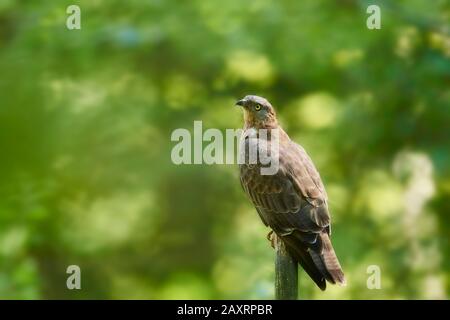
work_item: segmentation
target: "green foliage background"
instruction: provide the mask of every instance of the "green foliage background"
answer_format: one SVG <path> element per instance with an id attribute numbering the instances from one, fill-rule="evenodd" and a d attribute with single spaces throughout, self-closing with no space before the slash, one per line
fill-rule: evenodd
<path id="1" fill-rule="evenodd" d="M 273 298 L 273 252 L 265 238 L 267 232 L 240 188 L 236 165 L 172 165 L 170 132 L 179 127 L 192 130 L 193 120 L 202 120 L 204 128 L 241 128 L 243 114 L 232 106 L 237 99 L 247 94 L 263 95 L 273 102 L 289 135 L 307 149 L 319 170 L 329 193 L 333 224 L 333 241 L 348 279 L 347 288 L 332 287 L 322 294 L 303 273 L 300 277 L 301 296 L 306 299 L 361 299 L 448 298 L 450 287 L 450 169 L 450 2 L 445 0 L 371 1 L 342 0 L 270 1 L 216 1 L 132 0 L 38 1 L 1 0 L 0 5 L 0 298 L 17 299 L 61 298 L 74 299 Z M 82 9 L 82 30 L 66 30 L 66 6 L 77 3 Z M 82 290 L 66 290 L 66 268 L 73 263 L 82 269 Z M 379 4 L 382 11 L 382 30 L 366 29 L 367 5 Z M 369 290 L 366 285 L 370 264 L 381 268 L 381 290 Z"/>

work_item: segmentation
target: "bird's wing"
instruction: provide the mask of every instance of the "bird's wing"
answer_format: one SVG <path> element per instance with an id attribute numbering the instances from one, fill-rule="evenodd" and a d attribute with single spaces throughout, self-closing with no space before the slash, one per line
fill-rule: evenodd
<path id="1" fill-rule="evenodd" d="M 304 150 L 298 145 L 292 143 L 286 146 L 280 146 L 279 164 L 281 169 L 274 175 L 261 175 L 259 166 L 251 165 L 241 165 L 240 170 L 241 185 L 250 198 L 257 209 L 264 223 L 280 233 L 288 233 L 296 229 L 303 232 L 316 234 L 327 228 L 331 222 L 326 201 L 326 194 L 319 175 L 311 160 Z"/>
<path id="2" fill-rule="evenodd" d="M 298 188 L 302 191 L 303 196 L 308 197 L 314 199 L 320 199 L 327 200 L 327 195 L 319 173 L 315 167 L 311 159 L 304 149 L 304 148 L 294 142 L 290 141 L 287 148 L 287 152 L 292 153 L 295 155 L 294 161 L 286 163 L 289 167 L 291 171 L 292 176 L 296 178 L 300 177 L 301 181 L 296 179 Z"/>
<path id="3" fill-rule="evenodd" d="M 327 231 L 330 232 L 330 218 L 327 201 L 328 197 L 323 184 L 319 173 L 315 167 L 311 159 L 304 149 L 299 145 L 291 141 L 283 150 L 279 158 L 287 157 L 288 161 L 284 162 L 284 166 L 280 168 L 285 171 L 287 178 L 291 180 L 296 190 L 311 206 L 307 206 L 311 219 L 319 226 L 323 228 L 327 228 Z"/>
<path id="4" fill-rule="evenodd" d="M 275 175 L 261 175 L 259 166 L 245 164 L 240 166 L 240 176 L 242 186 L 255 206 L 263 222 L 268 225 L 283 239 L 305 269 L 321 289 L 325 288 L 325 279 L 333 283 L 338 282 L 344 282 L 343 274 L 329 240 L 330 220 L 327 203 L 327 196 L 319 175 L 311 160 L 304 149 L 292 142 L 280 145 L 279 156 L 279 162 L 280 168 Z"/>

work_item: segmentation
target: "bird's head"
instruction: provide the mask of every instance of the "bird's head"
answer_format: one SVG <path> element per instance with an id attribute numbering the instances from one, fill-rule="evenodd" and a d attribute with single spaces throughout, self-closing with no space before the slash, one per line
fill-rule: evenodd
<path id="1" fill-rule="evenodd" d="M 242 99 L 236 102 L 236 105 L 242 107 L 244 111 L 244 128 L 250 128 L 263 129 L 276 128 L 278 125 L 275 111 L 273 107 L 267 99 L 258 96 L 252 95 L 247 95 Z"/>

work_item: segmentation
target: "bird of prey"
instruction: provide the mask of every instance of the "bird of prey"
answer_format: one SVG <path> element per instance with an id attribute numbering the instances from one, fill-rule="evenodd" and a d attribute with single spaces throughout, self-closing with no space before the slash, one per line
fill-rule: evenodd
<path id="1" fill-rule="evenodd" d="M 319 174 L 312 161 L 303 148 L 290 139 L 284 130 L 279 126 L 274 108 L 265 98 L 252 95 L 248 95 L 235 103 L 244 109 L 244 130 L 241 140 L 241 153 L 247 151 L 252 139 L 260 145 L 266 145 L 266 154 L 269 145 L 273 143 L 272 134 L 260 135 L 261 129 L 265 129 L 269 132 L 274 129 L 278 131 L 278 152 L 269 155 L 269 157 L 278 156 L 278 170 L 274 175 L 262 174 L 260 169 L 265 165 L 259 160 L 255 163 L 249 163 L 248 155 L 239 165 L 240 181 L 245 192 L 252 202 L 264 224 L 272 229 L 278 239 L 283 241 L 288 252 L 303 268 L 321 290 L 326 290 L 326 281 L 334 284 L 345 285 L 345 277 L 330 240 L 331 229 L 329 212 L 327 202 L 327 195 Z M 248 131 L 256 132 L 255 138 L 249 138 Z"/>

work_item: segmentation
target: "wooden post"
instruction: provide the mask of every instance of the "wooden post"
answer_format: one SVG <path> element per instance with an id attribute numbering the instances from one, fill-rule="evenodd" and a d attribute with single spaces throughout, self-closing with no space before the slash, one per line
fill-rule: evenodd
<path id="1" fill-rule="evenodd" d="M 275 235 L 275 249 L 276 253 L 275 264 L 275 298 L 278 300 L 294 300 L 298 299 L 298 265 L 297 263 L 286 250 L 284 243 L 279 239 Z"/>

